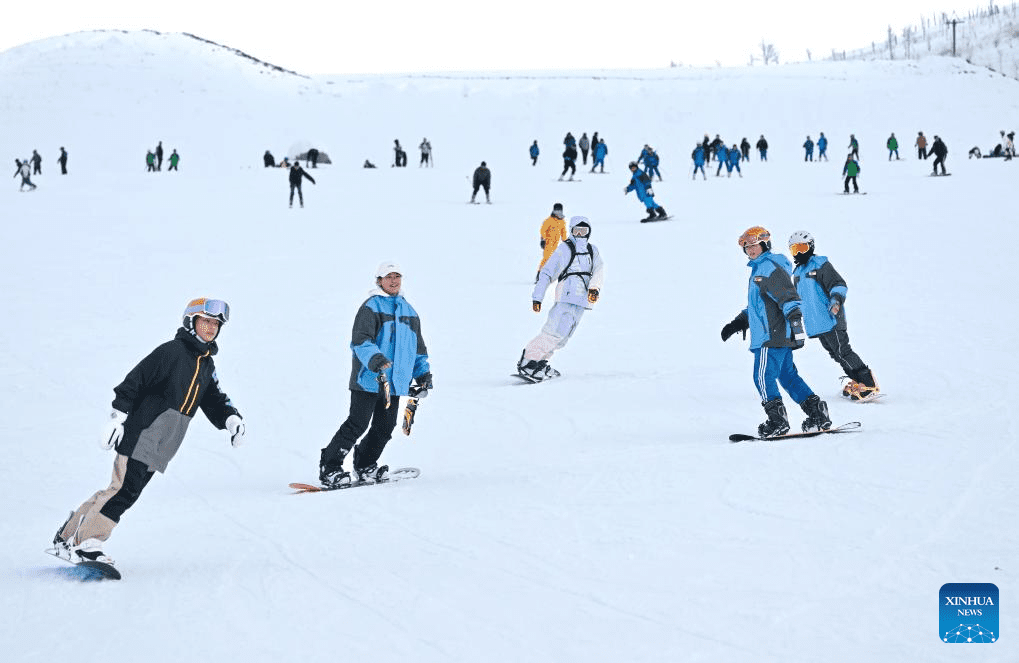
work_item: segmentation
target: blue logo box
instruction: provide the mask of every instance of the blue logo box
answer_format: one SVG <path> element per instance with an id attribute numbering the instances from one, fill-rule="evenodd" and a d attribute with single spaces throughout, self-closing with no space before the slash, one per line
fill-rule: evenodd
<path id="1" fill-rule="evenodd" d="M 999 639 L 999 591 L 996 585 L 989 583 L 948 583 L 941 587 L 939 595 L 940 639 L 946 643 L 960 643 L 964 644 L 993 643 Z"/>

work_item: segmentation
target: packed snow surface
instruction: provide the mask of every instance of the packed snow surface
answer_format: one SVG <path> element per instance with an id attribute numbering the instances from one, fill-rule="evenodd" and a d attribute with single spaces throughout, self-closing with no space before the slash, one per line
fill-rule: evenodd
<path id="1" fill-rule="evenodd" d="M 0 54 L 0 155 L 9 165 L 37 149 L 44 158 L 36 192 L 20 194 L 16 177 L 0 190 L 5 360 L 0 367 L 5 518 L 0 519 L 4 660 L 191 661 L 231 660 L 859 662 L 1015 661 L 1018 528 L 1015 357 L 1015 162 L 966 159 L 972 145 L 987 151 L 1019 119 L 1019 83 L 957 60 L 818 63 L 762 68 L 306 78 L 259 64 L 228 49 L 177 34 L 96 32 L 36 42 Z M 233 307 L 216 356 L 221 384 L 244 415 L 249 435 L 240 449 L 199 416 L 166 475 L 157 475 L 105 545 L 125 577 L 121 582 L 81 582 L 74 568 L 41 554 L 70 510 L 108 483 L 113 457 L 96 446 L 116 385 L 144 354 L 172 337 L 188 299 L 222 297 Z M 718 333 L 746 304 L 748 268 L 735 239 L 757 223 L 770 228 L 778 252 L 793 231 L 808 230 L 848 283 L 849 336 L 888 396 L 870 405 L 851 404 L 839 396 L 840 369 L 814 340 L 795 354 L 800 372 L 829 405 L 834 422 L 861 421 L 862 433 L 799 440 L 729 444 L 729 433 L 754 431 L 764 415 L 752 382 L 752 356 L 739 336 L 722 343 Z M 351 323 L 383 259 L 401 263 L 407 297 L 420 313 L 436 381 L 409 438 L 397 431 L 381 460 L 423 470 L 415 481 L 327 494 L 290 495 L 289 481 L 315 482 L 319 452 L 347 414 Z M 563 379 L 530 387 L 509 376 L 522 349 L 546 319 L 530 310 L 540 224 L 556 202 L 589 219 L 607 267 L 602 298 L 553 362 Z M 1001 589 L 1001 642 L 973 648 L 939 640 L 939 588 L 953 582 L 993 582 Z M 743 176 L 691 180 L 690 151 L 706 133 L 730 143 L 767 136 L 770 159 L 742 164 Z M 625 167 L 648 142 L 660 152 L 663 179 L 654 190 L 674 221 L 645 225 Z M 266 148 L 278 159 L 294 144 L 315 145 L 332 157 L 304 186 L 305 208 L 287 208 L 287 172 L 260 165 Z M 607 175 L 578 171 L 580 182 L 560 183 L 562 137 L 598 133 L 608 143 Z M 945 138 L 952 177 L 933 178 L 912 147 L 918 131 Z M 843 196 L 841 171 L 850 132 L 860 140 L 863 196 Z M 472 170 L 484 159 L 493 172 L 492 205 L 467 205 Z M 144 154 L 158 142 L 181 153 L 180 172 L 145 173 Z M 831 162 L 804 163 L 801 144 L 824 131 Z M 417 167 L 422 137 L 434 145 L 435 168 Z M 409 152 L 409 168 L 390 168 L 394 138 Z M 884 142 L 894 131 L 902 160 L 889 162 Z M 58 175 L 59 146 L 69 150 L 69 175 Z M 526 149 L 537 138 L 543 153 L 533 168 Z M 787 400 L 794 427 L 803 414 Z"/>

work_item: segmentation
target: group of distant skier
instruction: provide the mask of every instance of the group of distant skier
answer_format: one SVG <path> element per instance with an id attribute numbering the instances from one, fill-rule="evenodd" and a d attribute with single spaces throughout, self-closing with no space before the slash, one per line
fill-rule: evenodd
<path id="1" fill-rule="evenodd" d="M 164 154 L 164 149 L 160 140 L 155 148 L 148 150 L 146 156 L 146 168 L 147 172 L 156 172 L 161 170 Z M 168 159 L 169 164 L 168 171 L 177 171 L 180 157 L 174 148 Z"/>
<path id="2" fill-rule="evenodd" d="M 29 191 L 34 191 L 38 186 L 30 180 L 32 175 L 42 175 L 41 164 L 43 159 L 37 150 L 33 150 L 31 158 L 23 159 L 15 159 L 16 169 L 13 177 L 21 177 L 21 183 L 19 187 L 19 191 L 25 191 L 27 186 Z M 61 168 L 61 174 L 66 175 L 67 171 L 68 153 L 62 145 L 60 148 L 60 154 L 57 160 Z"/>

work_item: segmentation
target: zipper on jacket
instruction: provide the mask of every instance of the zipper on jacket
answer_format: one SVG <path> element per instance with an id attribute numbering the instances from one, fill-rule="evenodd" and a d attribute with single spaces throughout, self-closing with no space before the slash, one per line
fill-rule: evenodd
<path id="1" fill-rule="evenodd" d="M 197 399 L 199 388 L 197 381 L 200 369 L 200 361 L 204 358 L 210 355 L 209 350 L 206 353 L 196 358 L 196 368 L 190 385 L 188 389 L 183 403 L 180 412 L 189 415 Z M 192 389 L 195 392 L 192 394 Z"/>

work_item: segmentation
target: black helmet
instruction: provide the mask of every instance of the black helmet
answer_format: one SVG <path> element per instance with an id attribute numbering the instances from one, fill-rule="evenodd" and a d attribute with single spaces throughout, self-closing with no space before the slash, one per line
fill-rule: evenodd
<path id="1" fill-rule="evenodd" d="M 628 168 L 633 169 L 638 167 L 638 165 L 635 161 L 631 161 L 628 165 Z"/>

